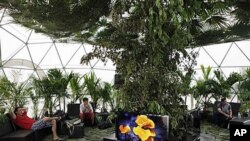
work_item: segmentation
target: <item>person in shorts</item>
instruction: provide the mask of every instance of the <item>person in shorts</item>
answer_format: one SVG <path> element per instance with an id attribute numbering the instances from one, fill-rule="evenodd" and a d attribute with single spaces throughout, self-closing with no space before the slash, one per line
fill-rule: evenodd
<path id="1" fill-rule="evenodd" d="M 56 120 L 60 120 L 60 117 L 45 117 L 39 120 L 34 120 L 31 118 L 27 116 L 28 108 L 16 107 L 13 113 L 10 113 L 10 115 L 14 123 L 19 127 L 23 129 L 27 129 L 27 130 L 31 129 L 34 130 L 38 130 L 44 128 L 50 127 L 52 128 L 53 140 L 55 141 L 59 141 L 64 140 L 58 137 L 56 130 Z"/>

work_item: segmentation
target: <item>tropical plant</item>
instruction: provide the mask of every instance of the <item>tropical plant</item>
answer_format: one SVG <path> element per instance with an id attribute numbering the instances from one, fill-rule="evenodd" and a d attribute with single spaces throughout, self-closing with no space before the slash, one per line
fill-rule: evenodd
<path id="1" fill-rule="evenodd" d="M 88 63 L 90 59 L 97 57 L 104 61 L 109 58 L 117 65 L 116 73 L 121 74 L 124 78 L 124 82 L 119 89 L 119 98 L 117 102 L 118 106 L 124 110 L 129 111 L 138 111 L 144 113 L 148 113 L 154 111 L 155 114 L 168 114 L 172 116 L 171 124 L 172 130 L 171 138 L 178 132 L 180 134 L 179 138 L 173 138 L 173 140 L 182 140 L 184 124 L 181 124 L 183 120 L 185 112 L 179 108 L 183 101 L 181 97 L 183 82 L 179 73 L 184 69 L 191 73 L 195 56 L 197 55 L 192 51 L 188 53 L 185 49 L 188 45 L 190 48 L 193 41 L 193 37 L 190 24 L 195 13 L 200 7 L 193 8 L 193 4 L 188 5 L 192 8 L 184 9 L 182 1 L 178 0 L 168 2 L 159 0 L 153 1 L 141 1 L 137 0 L 133 1 L 125 1 L 114 1 L 111 13 L 112 21 L 104 25 L 105 29 L 97 33 L 94 39 L 95 49 L 90 53 L 82 57 L 82 63 Z M 172 108 L 164 108 L 170 105 Z M 189 11 L 192 15 L 188 15 Z"/>
<path id="2" fill-rule="evenodd" d="M 82 78 L 84 77 L 82 77 L 78 74 L 77 73 L 73 73 L 69 83 L 69 88 L 71 92 L 70 99 L 71 99 L 71 103 L 75 103 L 78 100 L 83 97 L 83 86 L 81 84 Z"/>
<path id="3" fill-rule="evenodd" d="M 4 120 L 5 118 L 5 114 L 4 116 L 5 112 L 5 106 L 6 104 L 3 98 L 2 97 L 2 93 L 0 96 L 0 122 Z"/>
<path id="4" fill-rule="evenodd" d="M 239 87 L 239 98 L 241 102 L 242 106 L 241 104 L 241 112 L 245 112 L 249 110 L 250 108 L 250 68 L 247 68 L 244 72 L 242 76 L 243 78 L 244 79 L 240 82 Z"/>
<path id="5" fill-rule="evenodd" d="M 242 81 L 243 78 L 242 77 L 239 73 L 235 72 L 230 73 L 230 74 L 226 79 L 223 75 L 223 72 L 219 70 L 215 70 L 217 71 L 214 71 L 215 76 L 217 80 L 218 85 L 217 86 L 219 87 L 216 87 L 216 92 L 215 90 L 216 95 L 214 95 L 214 98 L 217 100 L 221 99 L 223 97 L 230 97 L 230 94 L 235 93 L 237 93 L 233 86 L 237 83 L 241 81 Z"/>
<path id="6" fill-rule="evenodd" d="M 11 15 L 14 17 L 15 21 L 24 25 L 37 31 L 46 33 L 58 38 L 63 37 L 74 37 L 74 39 L 87 42 L 91 42 L 92 38 L 99 29 L 107 24 L 107 18 L 115 12 L 112 11 L 117 10 L 123 11 L 118 14 L 122 15 L 125 11 L 129 9 L 123 0 L 118 2 L 110 0 L 55 0 L 51 1 L 45 0 L 2 0 L 0 3 L 1 8 L 7 8 L 11 11 Z M 182 26 L 187 26 L 190 28 L 195 40 L 194 45 L 200 45 L 246 39 L 250 36 L 248 31 L 250 28 L 249 24 L 250 20 L 249 15 L 250 11 L 248 7 L 250 3 L 249 1 L 239 0 L 216 1 L 214 0 L 206 1 L 208 0 L 196 1 L 181 0 L 177 2 L 179 7 L 185 9 L 183 16 L 182 17 L 193 19 L 188 24 Z M 170 7 L 174 5 L 172 1 L 160 0 L 156 3 L 164 3 L 163 7 Z M 128 1 L 134 8 L 138 2 L 144 3 L 144 1 Z M 118 21 L 117 17 L 113 16 L 112 19 Z M 132 24 L 136 25 L 134 22 L 130 22 L 133 28 L 134 28 Z M 127 12 L 131 14 L 131 9 Z"/>
<path id="7" fill-rule="evenodd" d="M 112 85 L 110 83 L 104 82 L 102 86 L 101 87 L 100 91 L 100 95 L 102 103 L 102 106 L 101 111 L 106 111 L 108 106 L 112 107 L 111 108 L 111 111 L 113 111 L 115 106 L 114 103 L 115 105 L 115 100 L 114 102 L 115 98 L 114 97 Z"/>
<path id="8" fill-rule="evenodd" d="M 69 94 L 67 92 L 67 88 L 70 81 L 73 75 L 73 73 L 67 74 L 64 75 L 59 69 L 50 69 L 47 74 L 48 76 L 49 84 L 50 84 L 52 89 L 51 94 L 54 94 L 58 100 L 59 104 L 58 104 L 61 111 L 61 98 L 63 98 L 63 109 L 65 112 L 66 98 L 70 97 L 69 96 Z"/>
<path id="9" fill-rule="evenodd" d="M 95 76 L 94 72 L 91 72 L 90 75 L 85 74 L 83 77 L 84 79 L 83 88 L 84 88 L 83 92 L 84 90 L 84 95 L 89 95 L 93 101 L 93 102 L 95 109 L 98 107 L 98 100 L 100 100 L 101 96 L 101 89 L 100 82 L 101 80 Z"/>
<path id="10" fill-rule="evenodd" d="M 180 131 L 182 126 L 180 121 L 185 113 L 179 109 L 179 105 L 183 102 L 180 95 L 185 91 L 180 87 L 184 85 L 179 72 L 181 67 L 192 72 L 193 62 L 195 57 L 194 53 L 188 53 L 185 49 L 198 45 L 244 39 L 249 37 L 249 24 L 226 24 L 228 20 L 224 16 L 232 13 L 232 9 L 236 11 L 244 8 L 237 6 L 236 0 L 221 1 L 213 0 L 209 1 L 205 0 L 199 1 L 177 0 L 158 0 L 152 1 L 130 0 L 102 1 L 87 1 L 83 0 L 77 1 L 72 0 L 68 1 L 62 1 L 56 0 L 52 2 L 44 0 L 31 0 L 27 2 L 24 0 L 13 0 L 8 3 L 3 3 L 14 9 L 12 15 L 16 21 L 21 23 L 29 27 L 58 37 L 67 36 L 76 37 L 77 40 L 91 42 L 95 48 L 92 52 L 82 57 L 82 63 L 87 63 L 91 59 L 97 57 L 104 61 L 108 58 L 112 60 L 117 66 L 117 73 L 121 74 L 124 78 L 124 84 L 119 88 L 121 107 L 123 106 L 126 110 L 148 112 L 147 105 L 150 101 L 154 101 L 159 104 L 153 104 L 155 107 L 167 105 L 172 105 L 171 109 L 166 110 L 172 117 L 171 123 L 173 129 L 171 133 L 173 140 L 182 140 Z M 85 15 L 81 13 L 86 10 L 82 7 L 91 7 L 92 10 L 88 10 Z M 90 20 L 83 21 L 81 20 L 72 20 L 73 18 L 78 19 L 84 17 Z M 94 20 L 88 15 L 92 13 L 96 16 Z M 215 82 L 208 81 L 207 87 Z M 71 15 L 72 9 L 78 11 Z M 93 3 L 98 3 L 97 7 L 92 6 Z M 97 88 L 96 91 L 95 101 L 97 101 Z M 109 17 L 100 17 L 104 15 L 109 15 Z M 234 14 L 238 17 L 243 14 Z M 104 30 L 98 30 L 100 26 Z M 176 138 L 177 132 L 180 136 Z M 245 8 L 244 11 L 250 11 Z M 78 27 L 74 25 L 83 25 Z M 100 5 L 104 8 L 99 7 Z"/>
<path id="11" fill-rule="evenodd" d="M 34 92 L 30 95 L 31 100 L 33 104 L 32 111 L 33 111 L 33 115 L 34 119 L 38 119 L 39 117 L 39 112 L 38 114 L 39 110 L 38 112 L 39 108 L 39 104 L 38 106 L 39 102 L 39 101 L 41 97 L 37 94 Z"/>
<path id="12" fill-rule="evenodd" d="M 212 68 L 209 65 L 206 69 L 202 64 L 201 66 L 202 74 L 203 78 L 196 81 L 196 85 L 194 87 L 194 99 L 195 97 L 198 101 L 203 101 L 204 99 L 204 106 L 203 104 L 205 111 L 207 107 L 207 105 L 210 101 L 211 97 L 212 98 L 216 88 L 218 84 L 214 79 L 210 78 L 210 76 Z"/>
<path id="13" fill-rule="evenodd" d="M 66 103 L 65 99 L 70 96 L 69 95 L 67 92 L 67 88 L 70 81 L 73 75 L 73 73 L 71 73 L 68 75 L 64 75 L 60 70 L 56 69 L 50 69 L 49 71 L 48 69 L 47 77 L 41 78 L 41 79 L 33 77 L 33 85 L 36 93 L 40 96 L 44 98 L 45 102 L 44 108 L 49 109 L 49 112 L 52 113 L 54 107 L 55 108 L 58 106 L 60 110 L 62 109 L 61 106 L 61 98 L 63 98 L 63 109 L 65 112 L 65 107 Z M 54 96 L 54 98 L 56 99 L 52 100 Z"/>
<path id="14" fill-rule="evenodd" d="M 24 82 L 15 83 L 10 81 L 9 79 L 3 76 L 1 76 L 0 79 L 0 92 L 3 96 L 4 99 L 8 101 L 8 107 L 23 107 L 28 102 L 27 99 L 28 96 L 31 95 L 31 88 L 26 86 L 26 83 Z"/>
<path id="15" fill-rule="evenodd" d="M 0 6 L 8 7 L 11 11 L 12 15 L 18 23 L 21 23 L 30 28 L 32 28 L 40 32 L 46 33 L 56 37 L 67 37 L 77 35 L 89 37 L 89 34 L 81 34 L 81 31 L 86 30 L 87 32 L 90 28 L 92 32 L 93 31 L 97 30 L 100 21 L 99 20 L 101 17 L 106 16 L 110 13 L 110 6 L 111 0 L 48 0 L 27 0 L 29 1 L 23 0 L 10 0 L 6 1 L 1 1 Z M 40 25 L 44 28 L 41 28 L 37 25 Z M 19 12 L 14 12 L 17 10 Z"/>
<path id="16" fill-rule="evenodd" d="M 34 77 L 32 79 L 33 88 L 35 91 L 36 95 L 37 95 L 42 98 L 44 99 L 44 103 L 43 110 L 49 110 L 49 113 L 52 113 L 53 109 L 53 108 L 55 104 L 53 101 L 52 89 L 50 84 L 48 83 L 50 82 L 47 77 L 41 78 L 41 79 Z"/>
<path id="17" fill-rule="evenodd" d="M 208 104 L 209 104 L 211 99 L 213 99 L 217 100 L 217 101 L 223 97 L 230 97 L 230 94 L 234 93 L 232 92 L 236 93 L 236 90 L 234 90 L 233 85 L 242 80 L 242 79 L 241 75 L 235 72 L 231 73 L 227 78 L 223 75 L 223 72 L 219 70 L 215 70 L 214 72 L 215 76 L 214 78 L 209 77 L 212 69 L 210 66 L 206 68 L 202 65 L 201 64 L 201 69 L 203 73 L 203 78 L 196 81 L 196 85 L 194 87 L 194 97 L 199 101 L 200 99 L 200 101 L 204 100 L 204 108 L 206 111 L 207 105 Z"/>

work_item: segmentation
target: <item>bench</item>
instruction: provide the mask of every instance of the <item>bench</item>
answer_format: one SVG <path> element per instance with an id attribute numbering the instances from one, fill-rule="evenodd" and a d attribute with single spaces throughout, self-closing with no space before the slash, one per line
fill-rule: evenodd
<path id="1" fill-rule="evenodd" d="M 30 130 L 21 129 L 14 124 L 6 114 L 6 118 L 2 121 L 0 121 L 0 141 L 42 141 L 45 137 L 51 133 L 51 128 L 47 128 L 41 129 L 36 131 Z"/>

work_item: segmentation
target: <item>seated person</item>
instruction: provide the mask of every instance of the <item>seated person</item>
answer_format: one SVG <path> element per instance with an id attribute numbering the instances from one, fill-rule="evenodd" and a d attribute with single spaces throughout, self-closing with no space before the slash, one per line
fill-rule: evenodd
<path id="1" fill-rule="evenodd" d="M 230 104 L 228 102 L 227 104 L 226 98 L 222 98 L 220 103 L 217 106 L 217 112 L 215 114 L 215 122 L 216 122 L 218 126 L 225 128 L 227 128 L 229 122 L 232 118 L 232 109 Z"/>
<path id="2" fill-rule="evenodd" d="M 26 108 L 16 107 L 13 114 L 11 111 L 10 115 L 14 123 L 21 128 L 26 129 L 38 130 L 44 128 L 48 127 L 52 127 L 53 139 L 55 141 L 60 141 L 64 139 L 59 138 L 56 131 L 56 120 L 58 120 L 61 118 L 59 117 L 45 117 L 39 120 L 34 120 L 31 118 L 27 116 L 28 108 Z"/>
<path id="3" fill-rule="evenodd" d="M 88 100 L 88 98 L 83 98 L 82 103 L 80 105 L 80 118 L 82 121 L 86 121 L 86 120 L 90 121 L 90 122 L 93 126 L 94 122 L 94 112 L 92 107 Z"/>

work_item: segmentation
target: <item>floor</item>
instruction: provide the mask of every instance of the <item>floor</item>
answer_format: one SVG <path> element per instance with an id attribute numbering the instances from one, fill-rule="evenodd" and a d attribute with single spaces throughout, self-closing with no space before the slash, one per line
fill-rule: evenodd
<path id="1" fill-rule="evenodd" d="M 215 125 L 207 122 L 204 122 L 201 124 L 201 128 L 200 141 L 229 141 L 229 130 L 218 127 Z M 96 127 L 85 127 L 84 132 L 85 130 L 85 134 L 84 138 L 74 139 L 65 139 L 68 141 L 102 141 L 103 137 L 108 136 L 113 133 L 114 133 L 114 125 L 113 127 L 105 129 L 99 129 Z M 50 141 L 52 140 L 51 136 L 48 136 L 44 141 Z"/>
<path id="2" fill-rule="evenodd" d="M 84 138 L 74 139 L 67 139 L 67 141 L 102 141 L 103 137 L 107 136 L 113 133 L 114 133 L 114 127 L 109 128 L 105 129 L 100 129 L 96 127 L 85 127 L 84 130 L 85 133 Z M 51 138 L 53 137 L 49 136 L 44 140 L 42 141 L 50 141 L 53 139 Z"/>
<path id="3" fill-rule="evenodd" d="M 200 140 L 203 141 L 229 141 L 230 139 L 229 129 L 227 129 L 221 128 L 213 124 L 207 122 L 203 122 L 201 125 L 201 137 L 202 137 L 204 138 Z"/>

